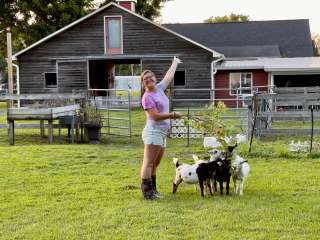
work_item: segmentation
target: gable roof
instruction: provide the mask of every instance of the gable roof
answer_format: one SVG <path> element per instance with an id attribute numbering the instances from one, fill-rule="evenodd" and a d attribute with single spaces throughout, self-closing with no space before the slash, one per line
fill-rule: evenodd
<path id="1" fill-rule="evenodd" d="M 309 20 L 305 19 L 300 19 L 296 20 L 286 20 L 264 21 L 233 22 L 223 23 L 198 23 L 176 24 L 164 24 L 164 26 L 173 30 L 179 33 L 215 50 L 220 51 L 227 57 L 243 57 L 239 55 L 239 48 L 245 47 L 249 57 L 260 57 L 269 56 L 267 51 L 258 52 L 246 48 L 249 46 L 278 46 L 281 56 L 286 57 L 309 57 L 314 56 L 314 52 L 309 25 Z M 274 54 L 275 49 L 271 50 Z"/>
<path id="2" fill-rule="evenodd" d="M 24 49 L 20 51 L 13 55 L 14 60 L 17 56 L 18 56 L 25 52 L 26 52 L 44 42 L 65 31 L 81 22 L 85 20 L 106 9 L 111 6 L 114 6 L 121 9 L 154 25 L 157 27 L 162 29 L 176 36 L 185 40 L 186 41 L 191 43 L 212 53 L 214 58 L 215 57 L 222 57 L 223 55 L 210 48 L 199 43 L 187 37 L 181 35 L 181 34 L 177 33 L 172 30 L 158 24 L 150 20 L 123 7 L 113 2 L 109 2 L 111 3 L 105 5 L 98 9 L 75 21 L 70 24 L 43 38 Z"/>

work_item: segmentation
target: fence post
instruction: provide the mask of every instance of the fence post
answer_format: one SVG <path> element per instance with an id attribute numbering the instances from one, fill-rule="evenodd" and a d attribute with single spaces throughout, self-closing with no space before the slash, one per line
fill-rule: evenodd
<path id="1" fill-rule="evenodd" d="M 311 134 L 310 149 L 310 154 L 312 150 L 313 141 L 314 127 L 314 119 L 313 110 L 313 106 L 311 106 Z"/>
<path id="2" fill-rule="evenodd" d="M 188 121 L 187 130 L 187 146 L 189 146 L 190 142 L 190 138 L 189 140 L 190 136 L 190 121 L 189 123 L 190 119 L 190 108 L 188 107 L 187 117 Z"/>
<path id="3" fill-rule="evenodd" d="M 249 153 L 251 152 L 251 151 L 253 136 L 256 124 L 257 115 L 258 109 L 258 105 L 257 107 L 258 102 L 256 93 L 254 93 L 253 98 L 253 102 L 254 114 L 253 125 L 251 131 L 251 136 L 250 140 Z"/>
<path id="4" fill-rule="evenodd" d="M 131 114 L 131 94 L 129 90 L 128 92 L 128 106 L 129 122 L 129 127 L 128 125 L 129 129 L 129 133 L 131 139 L 132 133 L 132 129 Z"/>

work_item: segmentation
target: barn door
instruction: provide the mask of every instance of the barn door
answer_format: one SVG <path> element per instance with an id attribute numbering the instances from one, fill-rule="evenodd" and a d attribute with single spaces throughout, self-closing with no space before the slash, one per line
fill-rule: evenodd
<path id="1" fill-rule="evenodd" d="M 72 92 L 72 90 L 87 90 L 88 86 L 87 60 L 82 60 L 84 61 L 76 61 L 72 62 L 68 61 L 61 61 L 57 62 L 58 76 L 58 86 L 59 92 Z"/>

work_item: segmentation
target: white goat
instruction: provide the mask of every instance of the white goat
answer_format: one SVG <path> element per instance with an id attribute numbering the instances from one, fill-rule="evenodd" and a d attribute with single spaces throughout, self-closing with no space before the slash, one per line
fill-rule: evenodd
<path id="1" fill-rule="evenodd" d="M 231 173 L 234 184 L 234 190 L 235 194 L 237 194 L 239 189 L 238 186 L 237 182 L 239 179 L 240 183 L 240 188 L 239 195 L 243 196 L 243 191 L 244 183 L 249 173 L 250 169 L 250 167 L 247 161 L 238 155 L 235 155 L 235 160 L 232 165 L 231 168 Z"/>

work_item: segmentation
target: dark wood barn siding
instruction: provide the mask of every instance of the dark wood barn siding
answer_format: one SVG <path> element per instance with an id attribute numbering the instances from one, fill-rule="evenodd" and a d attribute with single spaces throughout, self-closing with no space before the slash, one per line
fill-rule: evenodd
<path id="1" fill-rule="evenodd" d="M 118 8 L 112 6 L 43 43 L 17 57 L 20 68 L 21 92 L 43 92 L 47 91 L 43 87 L 43 80 L 42 73 L 48 71 L 55 71 L 56 63 L 53 59 L 74 56 L 81 56 L 104 55 L 104 16 L 111 15 L 123 15 L 123 34 L 124 54 L 141 54 L 145 55 L 152 54 L 178 54 L 184 63 L 178 68 L 186 71 L 186 88 L 210 88 L 211 83 L 210 68 L 213 54 L 143 20 Z M 170 65 L 171 61 L 142 59 L 142 69 L 150 69 L 154 71 L 158 79 L 161 79 Z M 71 74 L 68 79 L 64 79 L 69 84 L 59 85 L 59 92 L 64 92 L 74 88 L 81 86 L 87 85 L 87 79 L 80 77 L 76 74 Z M 79 63 L 69 63 L 70 68 L 78 68 Z M 86 68 L 82 70 L 81 74 L 87 75 Z M 65 85 L 67 89 L 63 89 Z"/>
<path id="2" fill-rule="evenodd" d="M 82 61 L 84 62 L 58 62 L 58 86 L 60 90 L 60 92 L 72 92 L 73 89 L 82 90 L 86 90 L 87 88 L 87 61 Z M 71 82 L 70 79 L 74 79 Z"/>
<path id="3" fill-rule="evenodd" d="M 214 77 L 215 81 L 215 88 L 216 90 L 215 95 L 215 99 L 217 99 L 224 100 L 225 104 L 229 107 L 236 107 L 237 105 L 236 96 L 233 96 L 229 94 L 230 83 L 229 82 L 229 76 L 231 72 L 251 72 L 252 74 L 253 82 L 252 84 L 254 89 L 255 86 L 259 87 L 260 92 L 261 91 L 267 91 L 268 81 L 268 73 L 263 70 L 244 70 L 240 71 L 218 71 Z M 241 106 L 240 101 L 238 106 Z"/>

